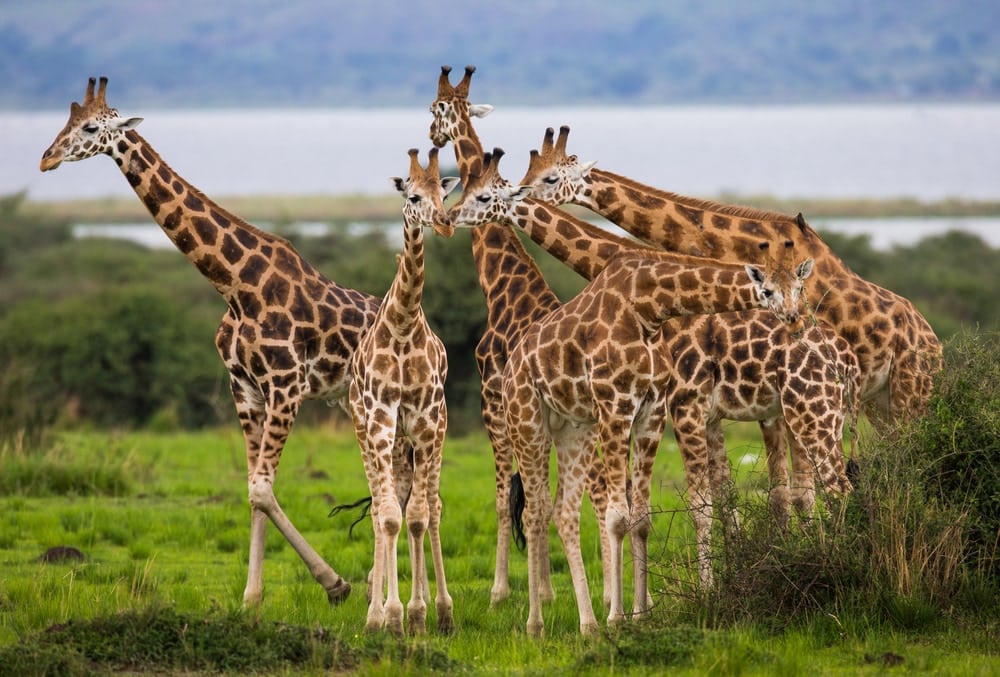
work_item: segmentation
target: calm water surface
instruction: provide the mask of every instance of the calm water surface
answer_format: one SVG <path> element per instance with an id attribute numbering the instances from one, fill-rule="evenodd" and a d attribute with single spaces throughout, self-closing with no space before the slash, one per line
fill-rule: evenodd
<path id="1" fill-rule="evenodd" d="M 711 197 L 726 192 L 794 197 L 887 197 L 1000 199 L 1000 105 L 939 105 L 845 106 L 741 106 L 622 108 L 499 108 L 476 124 L 484 148 L 502 147 L 507 153 L 500 167 L 505 177 L 516 182 L 526 170 L 529 150 L 539 147 L 546 127 L 571 126 L 569 151 L 606 169 L 661 188 L 690 195 Z M 172 167 L 210 196 L 253 194 L 388 193 L 389 177 L 407 172 L 409 147 L 428 149 L 429 112 L 419 108 L 392 110 L 185 111 L 120 111 L 124 115 L 144 115 L 140 132 Z M 67 113 L 0 113 L 5 131 L 4 153 L 0 161 L 0 195 L 26 189 L 37 200 L 132 195 L 131 190 L 111 161 L 104 158 L 65 165 L 43 176 L 37 168 L 42 153 L 65 123 Z M 446 168 L 453 156 L 449 148 L 444 155 Z"/>
<path id="2" fill-rule="evenodd" d="M 830 106 L 708 106 L 632 108 L 499 108 L 476 124 L 485 149 L 504 148 L 501 171 L 509 180 L 518 181 L 526 169 L 529 150 L 539 147 L 546 127 L 571 126 L 569 151 L 604 168 L 648 184 L 687 195 L 713 197 L 723 193 L 782 197 L 882 198 L 907 197 L 930 201 L 951 197 L 1000 201 L 1000 105 L 940 105 Z M 389 177 L 408 171 L 407 148 L 418 147 L 426 158 L 430 114 L 422 107 L 395 110 L 121 111 L 146 116 L 139 131 L 175 170 L 212 197 L 255 194 L 384 194 L 391 191 Z M 66 164 L 44 175 L 37 168 L 42 153 L 66 121 L 66 112 L 0 113 L 6 140 L 0 163 L 0 196 L 25 189 L 33 200 L 52 200 L 134 195 L 116 167 L 107 157 Z M 993 219 L 860 220 L 812 221 L 815 227 L 870 235 L 876 248 L 908 243 L 953 228 L 971 230 L 1000 247 L 1000 221 Z M 454 163 L 451 149 L 444 150 L 444 171 Z M 135 238 L 159 238 L 155 231 Z"/>

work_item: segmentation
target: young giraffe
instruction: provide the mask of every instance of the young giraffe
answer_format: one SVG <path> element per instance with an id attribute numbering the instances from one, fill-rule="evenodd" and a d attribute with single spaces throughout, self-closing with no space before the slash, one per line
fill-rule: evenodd
<path id="1" fill-rule="evenodd" d="M 729 261 L 755 261 L 758 255 L 753 244 L 756 239 L 790 240 L 816 260 L 816 273 L 809 282 L 808 297 L 817 301 L 812 312 L 846 340 L 859 361 L 861 407 L 871 421 L 880 428 L 925 410 L 935 374 L 942 366 L 942 345 L 929 324 L 909 300 L 864 279 L 852 271 L 802 218 L 686 197 L 650 187 L 621 176 L 593 168 L 594 163 L 580 163 L 575 156 L 566 156 L 566 142 L 570 128 L 563 126 L 554 147 L 548 133 L 546 145 L 524 179 L 537 187 L 546 201 L 577 204 L 594 211 L 648 243 L 670 250 Z M 787 475 L 784 460 L 786 432 L 782 419 L 761 426 L 769 456 L 780 460 L 779 468 Z M 810 486 L 793 486 L 792 497 L 801 496 L 806 504 L 811 493 L 812 474 L 799 467 L 794 474 Z"/>
<path id="2" fill-rule="evenodd" d="M 320 557 L 287 517 L 275 498 L 273 486 L 281 453 L 302 401 L 308 397 L 344 403 L 350 382 L 349 362 L 359 339 L 374 320 L 380 300 L 329 281 L 298 254 L 288 242 L 248 224 L 216 204 L 172 170 L 134 129 L 143 118 L 124 118 L 106 104 L 107 78 L 102 77 L 95 95 L 95 80 L 90 78 L 82 104 L 72 103 L 68 122 L 41 158 L 41 171 L 53 170 L 65 161 L 76 161 L 102 154 L 110 156 L 171 241 L 217 289 L 228 305 L 214 340 L 229 373 L 231 389 L 246 445 L 251 522 L 249 566 L 244 604 L 260 603 L 266 526 L 269 518 L 306 564 L 314 578 L 323 586 L 332 604 L 345 599 L 351 586 Z"/>
<path id="3" fill-rule="evenodd" d="M 406 483 L 411 489 L 406 505 L 413 586 L 406 612 L 410 634 L 424 633 L 426 612 L 424 533 L 429 530 L 437 590 L 438 629 L 446 633 L 453 627 L 452 600 L 447 591 L 439 533 L 440 507 L 438 493 L 447 415 L 444 386 L 447 373 L 447 357 L 443 342 L 432 332 L 421 307 L 424 279 L 423 228 L 430 227 L 447 238 L 454 233 L 443 206 L 443 198 L 458 184 L 458 178 L 439 178 L 437 148 L 431 149 L 426 170 L 420 166 L 417 149 L 410 149 L 409 177 L 391 179 L 404 198 L 404 246 L 395 277 L 381 304 L 374 323 L 360 341 L 353 358 L 349 401 L 372 497 L 371 515 L 375 533 L 374 562 L 366 630 L 385 628 L 400 636 L 403 630 L 402 606 L 398 592 L 397 543 L 403 513 L 397 495 L 394 473 L 413 473 Z M 382 590 L 387 580 L 387 598 L 383 604 Z M 412 462 L 405 458 L 408 445 L 412 450 Z"/>
<path id="4" fill-rule="evenodd" d="M 540 551 L 549 516 L 548 471 L 549 448 L 556 446 L 559 475 L 596 436 L 602 448 L 609 498 L 604 521 L 611 540 L 611 622 L 623 618 L 621 545 L 626 531 L 630 531 L 635 571 L 634 610 L 639 614 L 647 612 L 646 545 L 650 525 L 649 493 L 652 464 L 663 429 L 666 410 L 662 382 L 667 366 L 659 349 L 659 329 L 668 317 L 765 307 L 788 323 L 798 324 L 799 293 L 812 265 L 809 260 L 792 269 L 787 263 L 790 253 L 783 248 L 766 276 L 759 268 L 709 262 L 637 246 L 609 243 L 594 257 L 584 257 L 581 265 L 599 269 L 588 286 L 572 300 L 531 326 L 509 357 L 503 379 L 503 401 L 508 428 L 524 482 L 529 558 L 529 634 L 537 636 L 543 632 L 538 585 Z M 515 189 L 498 177 L 497 164 L 502 152 L 499 148 L 484 159 L 484 173 L 473 177 L 450 212 L 455 226 L 471 227 L 496 222 L 528 227 L 537 217 L 557 234 L 563 224 L 551 218 L 550 206 L 518 199 L 530 189 Z M 573 579 L 582 633 L 597 631 L 579 545 L 579 491 L 575 491 L 556 520 Z M 635 439 L 631 501 L 625 498 L 630 439 Z"/>
<path id="5" fill-rule="evenodd" d="M 472 230 L 471 236 L 473 257 L 487 305 L 487 325 L 474 352 L 481 377 L 481 404 L 483 421 L 492 444 L 495 464 L 496 508 L 498 526 L 494 581 L 491 591 L 491 602 L 496 605 L 509 597 L 509 562 L 511 517 L 508 505 L 513 469 L 513 456 L 502 408 L 502 373 L 510 352 L 530 325 L 561 306 L 560 301 L 544 279 L 535 262 L 528 254 L 516 233 L 504 225 L 488 223 Z M 449 82 L 450 67 L 442 66 L 439 78 L 437 97 L 430 107 L 433 117 L 430 128 L 430 139 L 439 148 L 451 140 L 463 183 L 482 173 L 483 148 L 472 124 L 472 117 L 484 117 L 492 110 L 492 106 L 469 103 L 468 94 L 474 67 L 467 66 L 462 80 L 454 87 Z M 595 444 L 591 453 L 575 471 L 580 487 L 585 486 L 598 518 L 603 565 L 608 566 L 608 540 L 603 517 L 607 505 L 600 459 Z M 554 595 L 549 575 L 549 565 L 542 565 L 542 597 L 549 599 Z M 557 491 L 557 506 L 564 502 L 564 483 L 560 482 Z M 606 603 L 610 602 L 610 589 L 606 581 L 604 593 Z M 542 555 L 547 563 L 547 548 Z"/>
<path id="6" fill-rule="evenodd" d="M 777 425 L 790 426 L 795 491 L 790 498 L 785 454 L 781 448 L 766 447 L 771 489 L 768 502 L 779 526 L 788 525 L 790 502 L 802 516 L 811 514 L 816 500 L 812 477 L 819 473 L 825 485 L 840 494 L 842 478 L 830 462 L 839 457 L 841 434 L 818 436 L 813 421 L 823 419 L 821 412 L 835 410 L 849 412 L 852 426 L 859 407 L 860 367 L 846 340 L 824 323 L 816 323 L 794 336 L 771 315 L 756 310 L 704 318 L 679 318 L 668 321 L 665 337 L 673 361 L 670 406 L 674 429 L 681 451 L 708 444 L 713 497 L 722 497 L 731 481 L 720 420 L 758 421 L 767 438 Z M 531 198 L 551 204 L 568 203 L 574 186 L 594 165 L 565 156 L 566 127 L 562 129 L 558 143 L 553 144 L 553 128 L 547 129 L 541 151 L 531 150 L 528 169 L 521 183 L 531 187 Z M 802 376 L 807 364 L 796 360 L 804 349 L 808 355 L 825 355 L 825 365 L 813 364 L 811 377 Z M 702 584 L 711 583 L 711 570 L 706 561 L 708 543 L 699 537 Z M 579 237 L 616 239 L 583 221 Z M 695 509 L 694 515 L 704 523 L 697 531 L 707 537 L 712 504 L 706 504 L 707 517 Z M 834 393 L 837 381 L 847 385 L 846 400 Z M 782 415 L 784 408 L 795 420 Z M 735 514 L 728 517 L 734 526 Z M 569 250 L 558 250 L 565 257 Z"/>

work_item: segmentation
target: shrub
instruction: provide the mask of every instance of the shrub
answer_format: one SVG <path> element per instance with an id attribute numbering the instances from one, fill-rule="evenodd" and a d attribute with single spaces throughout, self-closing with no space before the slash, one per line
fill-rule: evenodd
<path id="1" fill-rule="evenodd" d="M 976 613 L 1000 586 L 997 570 L 1000 523 L 1000 343 L 996 334 L 965 333 L 948 343 L 944 369 L 938 377 L 928 413 L 882 435 L 866 435 L 855 492 L 843 500 L 828 501 L 822 514 L 783 533 L 772 524 L 765 504 L 742 501 L 743 526 L 718 558 L 716 584 L 712 590 L 692 595 L 682 612 L 712 623 L 752 622 L 777 629 L 797 620 L 836 616 L 847 611 L 879 623 L 908 630 L 937 623 L 948 614 Z"/>

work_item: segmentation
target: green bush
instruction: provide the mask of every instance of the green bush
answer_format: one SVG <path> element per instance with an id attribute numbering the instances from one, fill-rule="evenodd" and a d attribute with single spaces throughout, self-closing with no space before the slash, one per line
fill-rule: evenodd
<path id="1" fill-rule="evenodd" d="M 103 290 L 50 303 L 37 300 L 19 304 L 0 320 L 0 364 L 6 365 L 0 375 L 0 417 L 6 430 L 17 430 L 46 424 L 87 422 L 104 426 L 142 426 L 162 412 L 176 410 L 176 418 L 183 426 L 194 427 L 219 421 L 216 404 L 226 382 L 208 330 L 164 291 L 139 286 Z"/>
<path id="2" fill-rule="evenodd" d="M 930 405 L 930 414 L 915 424 L 910 440 L 914 448 L 914 459 L 921 471 L 920 476 L 927 492 L 943 504 L 964 514 L 969 537 L 967 559 L 972 566 L 985 565 L 995 578 L 1000 572 L 997 551 L 1000 534 L 1000 334 L 963 332 L 946 344 L 945 369 L 938 379 Z"/>
<path id="3" fill-rule="evenodd" d="M 997 607 L 1000 518 L 1000 342 L 997 334 L 961 333 L 946 346 L 945 368 L 938 376 L 928 413 L 880 436 L 870 432 L 863 440 L 855 492 L 843 499 L 828 500 L 819 517 L 797 523 L 786 533 L 773 526 L 764 501 L 741 500 L 742 529 L 719 551 L 715 588 L 689 595 L 683 612 L 717 624 L 748 622 L 778 629 L 792 622 L 840 615 L 844 613 L 907 631 L 933 625 L 950 616 L 979 613 L 984 608 Z"/>

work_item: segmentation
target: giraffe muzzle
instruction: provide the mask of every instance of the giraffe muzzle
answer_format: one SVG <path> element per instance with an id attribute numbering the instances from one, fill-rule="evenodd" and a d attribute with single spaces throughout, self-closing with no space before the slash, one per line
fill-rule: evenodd
<path id="1" fill-rule="evenodd" d="M 40 164 L 40 171 L 44 172 L 56 169 L 62 163 L 63 157 L 62 152 L 58 152 L 50 148 L 43 155 Z"/>

